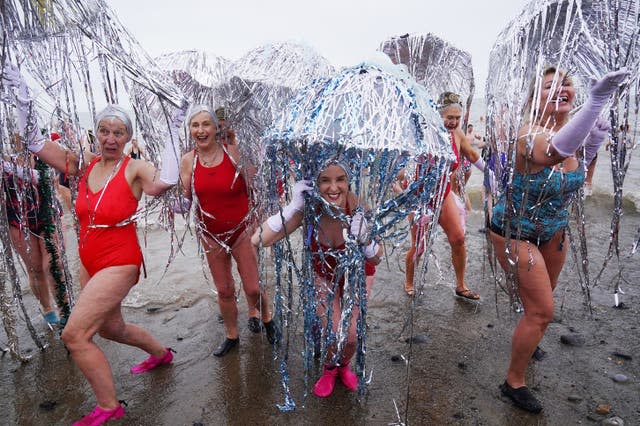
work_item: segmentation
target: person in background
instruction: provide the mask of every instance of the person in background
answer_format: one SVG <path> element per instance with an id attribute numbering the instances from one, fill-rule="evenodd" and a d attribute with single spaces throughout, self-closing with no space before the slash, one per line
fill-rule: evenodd
<path id="1" fill-rule="evenodd" d="M 439 96 L 438 106 L 445 128 L 449 131 L 452 147 L 457 160 L 451 166 L 449 179 L 444 189 L 443 202 L 438 221 L 447 238 L 451 248 L 451 259 L 455 274 L 455 296 L 470 300 L 480 300 L 480 295 L 469 289 L 465 281 L 465 274 L 467 254 L 465 243 L 465 224 L 466 212 L 464 203 L 453 190 L 456 186 L 455 175 L 462 159 L 467 158 L 469 162 L 480 170 L 484 172 L 484 163 L 481 157 L 470 144 L 460 126 L 463 108 L 460 98 L 457 94 L 450 92 L 444 92 Z M 405 292 L 409 295 L 414 295 L 414 278 L 415 268 L 422 254 L 422 250 L 419 237 L 430 220 L 430 217 L 415 217 L 411 215 L 409 219 L 412 224 L 411 229 L 412 242 L 405 258 Z"/>
<path id="2" fill-rule="evenodd" d="M 144 148 L 140 146 L 135 136 L 131 141 L 125 153 L 125 154 L 129 156 L 133 159 L 142 159 L 148 161 L 149 159 Z"/>
<path id="3" fill-rule="evenodd" d="M 34 169 L 35 163 L 33 156 L 29 152 L 25 154 L 20 136 L 14 134 L 13 145 L 15 155 L 3 159 L 2 184 L 6 202 L 6 210 L 9 234 L 12 245 L 24 263 L 31 291 L 40 304 L 45 321 L 52 326 L 58 325 L 60 321 L 58 310 L 53 296 L 56 290 L 56 283 L 50 269 L 51 256 L 46 247 L 45 240 L 45 226 L 47 219 L 54 220 L 53 215 L 60 214 L 61 209 L 55 198 L 46 199 L 43 192 L 40 173 Z M 54 240 L 53 245 L 57 247 L 58 243 Z"/>

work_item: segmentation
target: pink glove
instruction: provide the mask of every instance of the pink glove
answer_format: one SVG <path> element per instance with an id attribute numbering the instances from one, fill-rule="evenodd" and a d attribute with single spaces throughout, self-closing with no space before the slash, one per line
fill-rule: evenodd
<path id="1" fill-rule="evenodd" d="M 589 133 L 585 141 L 584 146 L 585 153 L 584 158 L 584 162 L 585 166 L 589 166 L 597 154 L 600 147 L 606 139 L 611 128 L 609 121 L 599 117 Z"/>
<path id="2" fill-rule="evenodd" d="M 561 156 L 566 157 L 572 156 L 582 144 L 595 123 L 602 110 L 606 105 L 610 97 L 631 74 L 624 68 L 620 70 L 607 73 L 602 79 L 594 82 L 590 90 L 590 95 L 587 101 L 583 105 L 580 111 L 576 113 L 573 117 L 552 139 L 551 143 L 555 149 Z"/>

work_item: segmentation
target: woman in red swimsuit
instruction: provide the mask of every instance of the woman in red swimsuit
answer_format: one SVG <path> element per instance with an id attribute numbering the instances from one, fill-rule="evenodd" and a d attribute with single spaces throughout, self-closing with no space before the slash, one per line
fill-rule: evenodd
<path id="1" fill-rule="evenodd" d="M 318 230 L 314 233 L 315 237 L 311 244 L 316 290 L 319 298 L 318 314 L 326 329 L 329 307 L 325 302 L 330 299 L 327 293 L 337 287 L 340 292 L 343 283 L 335 283 L 335 271 L 338 259 L 332 254 L 345 249 L 345 223 L 338 219 L 323 213 L 319 220 Z M 283 208 L 282 215 L 278 212 L 263 224 L 252 237 L 252 242 L 256 247 L 261 245 L 268 247 L 280 240 L 303 224 L 304 193 L 311 190 L 311 182 L 299 181 L 294 185 L 291 203 Z M 347 341 L 338 363 L 332 362 L 336 348 L 329 348 L 322 375 L 315 385 L 314 392 L 318 397 L 328 397 L 333 391 L 338 376 L 346 387 L 354 392 L 357 388 L 357 378 L 350 368 L 350 361 L 356 350 L 356 326 L 359 315 L 357 304 L 353 308 Z M 358 204 L 357 198 L 349 189 L 349 180 L 347 169 L 338 163 L 331 163 L 320 174 L 317 181 L 318 192 L 335 210 L 350 215 Z M 380 261 L 381 249 L 375 241 L 366 242 L 366 224 L 360 212 L 352 216 L 350 228 L 352 236 L 359 235 L 364 247 L 367 297 L 373 283 L 375 267 Z M 342 311 L 342 297 L 333 297 L 331 310 L 334 333 L 340 322 Z"/>
<path id="2" fill-rule="evenodd" d="M 267 290 L 260 291 L 257 256 L 250 242 L 249 194 L 244 174 L 237 171 L 236 165 L 241 163 L 240 152 L 236 144 L 234 131 L 221 125 L 207 106 L 197 105 L 191 108 L 187 123 L 196 148 L 183 156 L 180 165 L 180 173 L 183 185 L 183 193 L 187 201 L 180 203 L 188 207 L 195 192 L 197 199 L 196 213 L 200 237 L 218 295 L 218 301 L 225 328 L 225 339 L 212 354 L 222 357 L 239 344 L 239 334 L 237 322 L 238 313 L 231 259 L 235 259 L 249 307 L 249 323 L 252 331 L 261 332 L 257 316 L 260 315 L 269 342 L 273 344 L 277 339 L 277 331 L 271 317 Z"/>
<path id="3" fill-rule="evenodd" d="M 160 195 L 175 184 L 178 178 L 178 158 L 173 141 L 166 144 L 162 162 L 162 170 L 159 174 L 150 162 L 132 159 L 124 155 L 125 144 L 132 138 L 132 125 L 128 114 L 121 108 L 109 105 L 96 118 L 100 155 L 84 152 L 84 162 L 79 162 L 79 156 L 56 143 L 45 141 L 30 132 L 30 126 L 24 126 L 29 149 L 48 164 L 65 173 L 80 176 L 75 209 L 80 222 L 79 243 L 81 292 L 62 334 L 62 338 L 76 364 L 86 377 L 96 395 L 97 405 L 94 410 L 73 425 L 99 425 L 109 420 L 123 417 L 124 410 L 117 398 L 110 365 L 102 350 L 92 340 L 97 333 L 104 338 L 140 348 L 149 354 L 148 359 L 130 369 L 133 374 L 142 373 L 172 361 L 173 357 L 170 349 L 141 327 L 125 322 L 121 310 L 121 302 L 138 281 L 142 257 L 133 216 L 143 193 L 153 196 Z"/>
<path id="4" fill-rule="evenodd" d="M 450 177 L 444 190 L 443 201 L 439 218 L 439 223 L 446 235 L 451 247 L 451 255 L 452 263 L 456 277 L 456 283 L 455 294 L 460 297 L 477 301 L 481 296 L 467 288 L 464 277 L 467 256 L 466 252 L 464 226 L 456 199 L 457 195 L 451 191 L 451 181 L 455 176 L 455 170 L 459 167 L 461 155 L 468 159 L 480 170 L 484 170 L 484 164 L 482 158 L 472 147 L 460 128 L 460 121 L 463 110 L 458 95 L 450 92 L 445 92 L 440 96 L 438 104 L 445 128 L 450 132 L 453 151 L 456 156 L 456 160 L 451 166 Z M 416 241 L 419 234 L 419 227 L 426 227 L 425 218 L 419 219 L 421 223 L 414 222 L 413 215 L 409 219 L 412 224 L 411 234 L 412 240 L 411 247 L 407 252 L 405 262 L 406 270 L 405 291 L 410 295 L 414 295 L 414 269 L 422 253 L 416 249 L 416 243 L 420 248 L 420 243 Z M 464 202 L 461 207 L 464 209 Z"/>

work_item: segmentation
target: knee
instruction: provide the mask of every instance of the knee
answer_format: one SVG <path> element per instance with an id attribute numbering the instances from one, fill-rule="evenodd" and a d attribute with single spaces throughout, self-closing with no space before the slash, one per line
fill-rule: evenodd
<path id="1" fill-rule="evenodd" d="M 236 300 L 235 299 L 235 289 L 232 287 L 226 286 L 223 288 L 219 288 L 217 289 L 218 293 L 218 298 L 224 301 Z"/>
<path id="2" fill-rule="evenodd" d="M 465 237 L 463 232 L 453 232 L 452 234 L 448 236 L 448 240 L 452 248 L 461 249 L 459 248 L 464 248 L 465 244 Z"/>
<path id="3" fill-rule="evenodd" d="M 256 299 L 260 297 L 260 290 L 258 286 L 252 286 L 248 288 L 245 287 L 244 290 L 245 294 L 248 299 Z"/>
<path id="4" fill-rule="evenodd" d="M 529 319 L 531 321 L 541 328 L 540 329 L 544 331 L 547 327 L 549 323 L 553 320 L 553 316 L 554 312 L 553 307 L 547 308 L 542 308 L 530 313 L 529 314 L 525 312 L 525 314 Z"/>
<path id="5" fill-rule="evenodd" d="M 82 333 L 71 325 L 67 323 L 67 326 L 62 330 L 61 338 L 67 348 L 71 351 L 87 342 L 87 340 Z"/>

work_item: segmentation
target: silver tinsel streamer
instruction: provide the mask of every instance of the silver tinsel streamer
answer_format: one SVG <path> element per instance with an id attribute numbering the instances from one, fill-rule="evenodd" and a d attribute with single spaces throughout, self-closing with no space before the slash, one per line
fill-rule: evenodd
<path id="1" fill-rule="evenodd" d="M 350 187 L 363 204 L 371 208 L 366 213 L 371 238 L 391 240 L 398 237 L 395 227 L 405 223 L 408 213 L 429 204 L 453 157 L 447 132 L 426 91 L 404 71 L 387 60 L 345 69 L 330 78 L 319 80 L 299 92 L 276 123 L 265 135 L 266 159 L 259 171 L 263 197 L 268 199 L 271 209 L 278 211 L 283 191 L 287 193 L 293 182 L 302 179 L 315 180 L 328 163 L 338 160 L 350 173 Z M 331 307 L 338 288 L 323 289 L 328 298 L 320 301 L 309 247 L 317 241 L 320 213 L 328 215 L 344 222 L 347 229 L 350 218 L 330 208 L 318 192 L 307 196 L 301 230 L 302 257 L 299 245 L 288 236 L 274 246 L 275 276 L 275 319 L 284 331 L 278 351 L 285 401 L 280 407 L 284 411 L 295 409 L 295 403 L 289 388 L 288 363 L 293 336 L 289 332 L 294 316 L 296 298 L 302 313 L 304 332 L 303 358 L 306 384 L 317 351 L 324 362 L 336 362 L 346 341 L 354 307 L 358 307 L 361 313 L 357 326 L 356 372 L 359 378 L 360 392 L 364 391 L 366 343 L 366 307 L 364 267 L 364 256 L 360 247 L 355 241 L 347 239 L 344 250 L 333 250 L 325 255 L 337 257 L 336 280 L 344 279 L 341 318 L 334 334 L 330 308 L 326 328 L 321 327 L 317 312 L 318 302 Z M 413 178 L 406 191 L 398 195 L 392 194 L 391 187 L 400 169 L 406 169 Z M 327 359 L 327 350 L 331 345 L 338 348 L 332 359 Z M 298 285 L 293 284 L 294 276 Z"/>
<path id="2" fill-rule="evenodd" d="M 640 6 L 638 0 L 614 0 L 592 1 L 568 0 L 531 1 L 524 9 L 500 34 L 491 52 L 489 74 L 486 90 L 487 112 L 487 136 L 492 149 L 490 164 L 499 180 L 492 196 L 497 197 L 505 190 L 507 199 L 511 200 L 510 185 L 514 170 L 516 133 L 521 126 L 532 119 L 532 112 L 525 113 L 525 107 L 530 90 L 539 87 L 542 70 L 549 66 L 554 66 L 571 77 L 577 90 L 578 102 L 584 100 L 589 77 L 600 77 L 609 71 L 627 67 L 632 73 L 631 82 L 617 92 L 609 109 L 612 131 L 612 172 L 614 179 L 614 208 L 612 219 L 610 248 L 600 273 L 593 283 L 589 278 L 584 228 L 578 225 L 579 253 L 575 253 L 580 274 L 580 283 L 588 299 L 588 288 L 596 283 L 613 253 L 619 254 L 618 241 L 619 219 L 622 212 L 622 185 L 632 149 L 635 145 L 634 136 L 621 129 L 620 124 L 628 122 L 632 100 L 637 111 L 639 67 Z M 517 283 L 509 278 L 510 285 L 503 287 L 511 296 L 514 307 L 518 308 Z M 540 101 L 539 89 L 534 90 L 534 105 Z M 496 277 L 496 285 L 502 285 Z M 585 219 L 581 214 L 579 223 Z M 580 198 L 575 203 L 583 203 Z"/>

